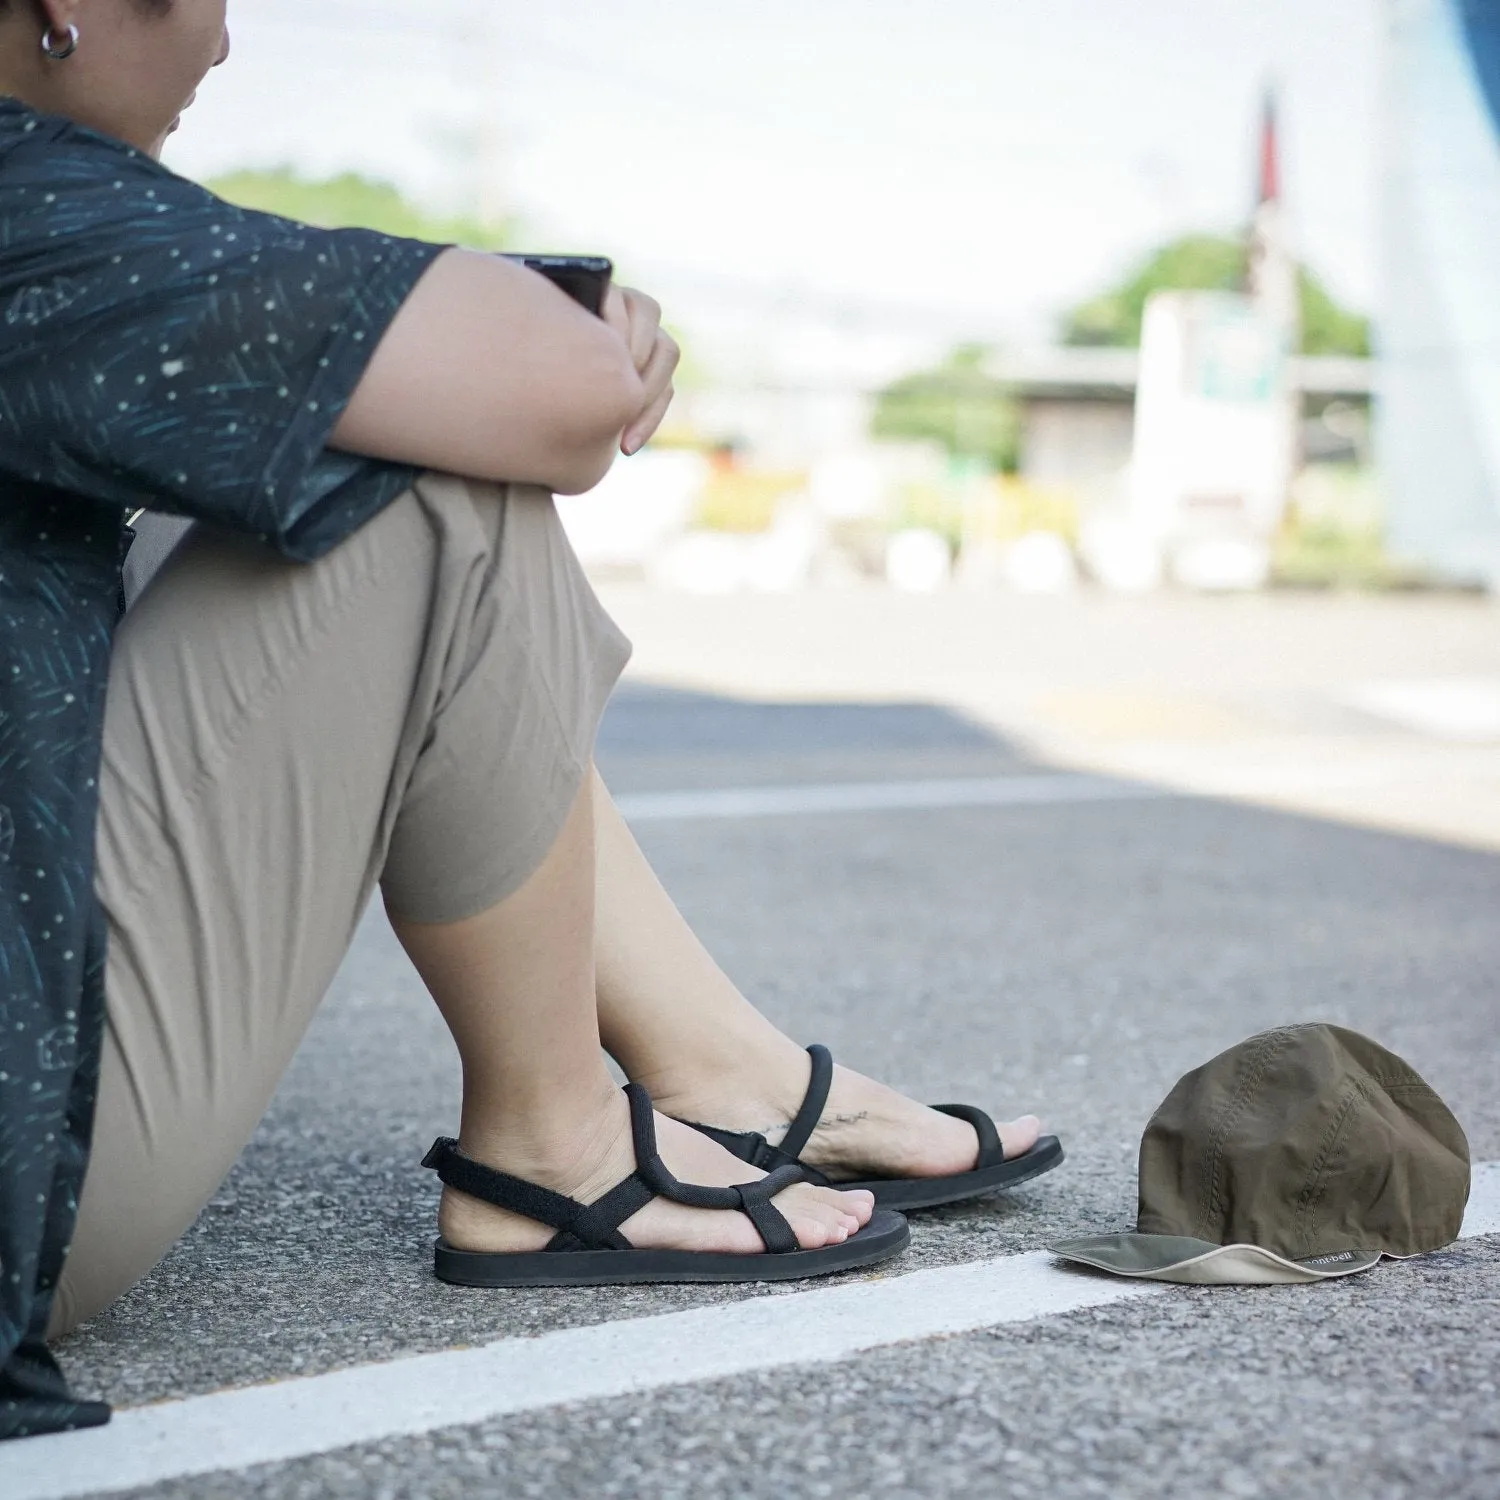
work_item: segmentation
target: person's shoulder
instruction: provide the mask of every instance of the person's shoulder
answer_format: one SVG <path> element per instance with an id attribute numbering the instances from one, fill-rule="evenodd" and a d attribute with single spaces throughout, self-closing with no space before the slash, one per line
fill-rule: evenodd
<path id="1" fill-rule="evenodd" d="M 274 225 L 224 201 L 207 188 L 180 175 L 137 148 L 64 117 L 41 114 L 10 100 L 0 100 L 0 214 L 9 248 L 65 239 L 73 251 L 86 256 L 89 242 L 125 237 L 135 249 L 146 250 L 198 230 L 224 235 L 227 245 L 273 233 Z"/>
<path id="2" fill-rule="evenodd" d="M 95 265 L 106 283 L 119 289 L 185 284 L 182 277 L 194 271 L 215 288 L 232 279 L 291 276 L 361 285 L 408 284 L 442 248 L 362 229 L 325 228 L 234 204 L 126 144 L 65 119 L 37 114 L 8 100 L 0 103 L 0 293 L 17 278 L 29 285 L 42 267 L 63 256 L 74 279 Z"/>
<path id="3" fill-rule="evenodd" d="M 85 177 L 110 173 L 143 179 L 173 175 L 150 156 L 125 142 L 87 127 L 67 117 L 40 112 L 12 98 L 0 98 L 0 185 L 6 185 L 24 175 Z"/>
<path id="4" fill-rule="evenodd" d="M 180 177 L 137 148 L 63 117 L 38 113 L 11 100 L 0 100 L 0 213 L 11 245 L 41 237 L 49 239 L 88 233 L 91 228 L 148 220 L 177 208 L 205 210 L 215 201 L 206 190 Z"/>

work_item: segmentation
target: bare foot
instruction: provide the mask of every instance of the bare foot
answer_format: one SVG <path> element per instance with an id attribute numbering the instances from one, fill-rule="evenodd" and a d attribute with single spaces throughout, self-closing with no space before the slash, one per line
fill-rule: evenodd
<path id="1" fill-rule="evenodd" d="M 936 1177 L 974 1169 L 979 1149 L 975 1130 L 962 1120 L 934 1111 L 865 1076 L 835 1064 L 828 1102 L 800 1159 L 836 1180 L 855 1180 L 871 1176 Z M 660 1109 L 679 1118 L 738 1131 L 757 1131 L 774 1145 L 782 1139 L 806 1092 L 812 1067 L 805 1051 L 790 1044 L 730 1077 L 689 1080 L 656 1074 L 647 1082 Z M 1029 1151 L 1040 1136 L 1041 1122 L 1035 1115 L 1027 1115 L 997 1126 L 1007 1160 Z"/>
<path id="2" fill-rule="evenodd" d="M 518 1143 L 460 1141 L 461 1148 L 475 1159 L 583 1202 L 593 1203 L 635 1169 L 628 1104 L 622 1091 L 615 1090 L 566 1140 Z M 621 1225 L 621 1233 L 638 1249 L 676 1249 L 752 1255 L 765 1249 L 759 1234 L 745 1214 L 732 1210 L 702 1210 L 655 1198 Z M 440 1234 L 454 1248 L 492 1253 L 541 1250 L 555 1235 L 554 1229 L 445 1187 L 439 1213 Z M 873 1195 L 797 1184 L 776 1195 L 772 1202 L 788 1221 L 802 1249 L 816 1249 L 843 1242 L 867 1224 L 873 1211 Z M 659 1152 L 667 1168 L 682 1182 L 710 1186 L 730 1186 L 759 1180 L 765 1175 L 690 1128 L 658 1113 L 655 1120 Z"/>

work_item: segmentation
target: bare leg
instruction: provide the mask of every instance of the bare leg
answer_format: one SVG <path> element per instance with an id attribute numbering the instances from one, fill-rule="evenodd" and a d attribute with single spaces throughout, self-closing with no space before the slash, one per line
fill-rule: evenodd
<path id="1" fill-rule="evenodd" d="M 652 871 L 596 773 L 594 791 L 598 873 L 596 983 L 599 1025 L 604 1044 L 629 1076 L 647 1086 L 662 1112 L 731 1129 L 759 1131 L 774 1143 L 785 1132 L 807 1089 L 810 1067 L 805 1049 L 782 1034 L 744 998 L 699 942 Z M 978 1151 L 974 1129 L 842 1067 L 836 1067 L 827 1110 L 803 1157 L 836 1178 L 874 1172 L 916 1176 L 941 1175 L 973 1167 Z M 1024 1153 L 1037 1139 L 1041 1123 L 1032 1115 L 999 1127 L 1008 1158 Z"/>
<path id="2" fill-rule="evenodd" d="M 595 1006 L 594 937 L 595 849 L 591 786 L 587 780 L 564 830 L 541 867 L 517 893 L 479 916 L 448 924 L 415 924 L 393 915 L 393 925 L 442 1011 L 458 1046 L 463 1068 L 462 1148 L 474 1158 L 590 1203 L 634 1170 L 627 1103 L 607 1071 L 600 1048 Z M 658 1198 L 621 1227 L 639 1248 L 687 1248 L 752 1253 L 762 1246 L 754 1227 L 738 1212 L 693 1210 Z M 449 1243 L 467 1249 L 522 1250 L 541 1248 L 554 1231 L 447 1189 L 440 1213 L 440 1229 Z M 804 1249 L 842 1241 L 869 1220 L 872 1204 L 868 1194 L 840 1193 L 798 1184 L 776 1197 Z M 658 1116 L 661 1157 L 680 1180 L 715 1185 L 749 1181 L 762 1176 L 696 1133 Z"/>

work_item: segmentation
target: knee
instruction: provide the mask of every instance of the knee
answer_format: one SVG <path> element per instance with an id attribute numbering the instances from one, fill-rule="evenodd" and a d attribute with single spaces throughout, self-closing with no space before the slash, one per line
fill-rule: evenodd
<path id="1" fill-rule="evenodd" d="M 433 518 L 444 533 L 472 539 L 477 533 L 487 551 L 497 551 L 503 543 L 523 545 L 522 537 L 541 533 L 566 542 L 552 492 L 540 485 L 483 481 L 432 471 L 423 474 L 400 503 L 415 504 Z"/>

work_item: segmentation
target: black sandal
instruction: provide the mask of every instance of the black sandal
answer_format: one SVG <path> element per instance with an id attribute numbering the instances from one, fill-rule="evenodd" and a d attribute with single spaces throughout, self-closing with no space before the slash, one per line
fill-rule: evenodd
<path id="1" fill-rule="evenodd" d="M 815 1175 L 793 1163 L 781 1164 L 758 1182 L 725 1188 L 680 1183 L 657 1155 L 652 1102 L 644 1087 L 631 1083 L 625 1088 L 630 1104 L 637 1169 L 591 1206 L 479 1163 L 461 1152 L 454 1138 L 439 1138 L 422 1161 L 449 1187 L 559 1230 L 544 1250 L 532 1252 L 480 1252 L 458 1249 L 439 1238 L 435 1248 L 435 1274 L 444 1281 L 465 1286 L 510 1287 L 647 1283 L 793 1280 L 869 1265 L 897 1255 L 909 1242 L 909 1228 L 900 1214 L 878 1210 L 864 1228 L 844 1242 L 814 1250 L 800 1249 L 790 1224 L 770 1200 L 785 1188 Z M 619 1231 L 619 1226 L 657 1195 L 691 1207 L 742 1211 L 756 1227 L 768 1253 L 747 1255 L 700 1251 L 638 1250 Z"/>
<path id="2" fill-rule="evenodd" d="M 734 1132 L 690 1121 L 685 1121 L 742 1159 L 770 1172 L 787 1165 L 800 1166 L 808 1182 L 840 1189 L 871 1191 L 878 1206 L 905 1211 L 951 1203 L 1028 1181 L 1058 1166 L 1065 1156 L 1057 1136 L 1043 1135 L 1025 1154 L 1007 1161 L 996 1127 L 990 1116 L 975 1107 L 959 1104 L 937 1104 L 929 1107 L 969 1123 L 978 1134 L 980 1149 L 976 1167 L 962 1173 L 930 1178 L 881 1177 L 858 1181 L 834 1181 L 798 1158 L 823 1114 L 832 1080 L 833 1062 L 828 1049 L 815 1043 L 807 1048 L 812 1062 L 811 1079 L 802 1105 L 780 1144 L 773 1146 L 758 1132 Z"/>

